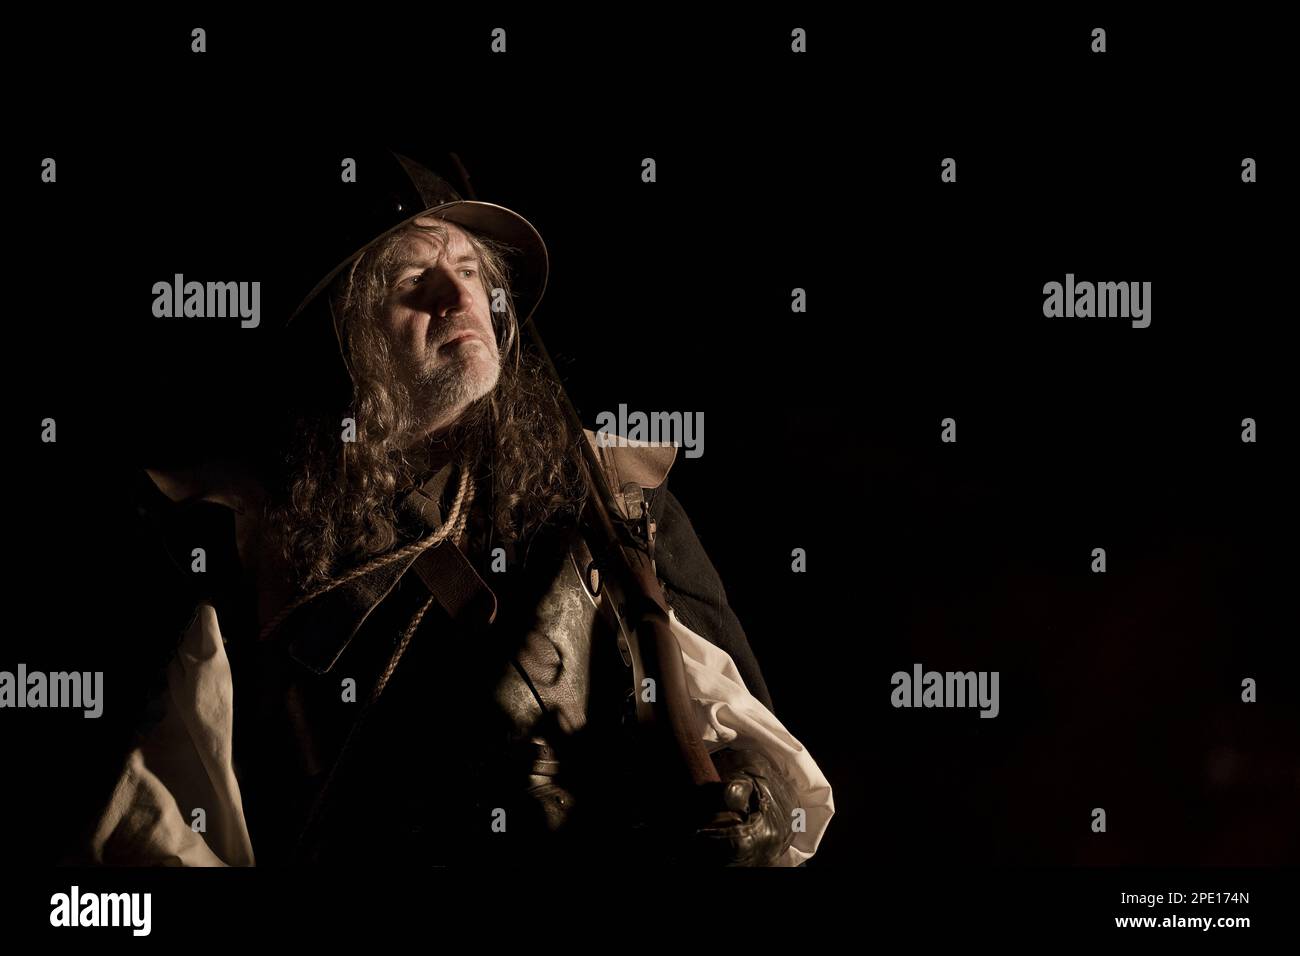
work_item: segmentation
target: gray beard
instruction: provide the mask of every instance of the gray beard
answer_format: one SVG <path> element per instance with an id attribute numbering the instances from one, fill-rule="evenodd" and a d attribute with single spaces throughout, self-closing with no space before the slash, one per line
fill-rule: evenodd
<path id="1" fill-rule="evenodd" d="M 416 376 L 412 391 L 414 403 L 418 413 L 423 420 L 430 421 L 445 415 L 448 411 L 468 404 L 490 389 L 481 389 L 481 379 L 476 366 L 466 363 L 453 363 L 420 373 Z"/>

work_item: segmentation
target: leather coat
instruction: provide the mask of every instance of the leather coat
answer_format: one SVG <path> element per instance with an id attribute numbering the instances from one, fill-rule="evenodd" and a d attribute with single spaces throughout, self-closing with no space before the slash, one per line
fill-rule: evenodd
<path id="1" fill-rule="evenodd" d="M 292 611 L 266 640 L 257 640 L 254 598 L 246 585 L 226 590 L 216 602 L 236 688 L 234 754 L 250 836 L 260 864 L 360 862 L 447 864 L 524 861 L 558 852 L 573 861 L 655 853 L 654 835 L 643 826 L 652 809 L 643 805 L 630 663 L 599 606 L 604 598 L 590 547 L 578 527 L 553 527 L 533 538 L 524 554 L 506 554 L 503 571 L 471 524 L 470 534 L 349 582 Z M 714 569 L 680 506 L 664 485 L 675 448 L 599 447 L 598 453 L 612 487 L 646 498 L 657 527 L 657 568 L 670 604 L 681 621 L 732 656 L 752 695 L 772 709 L 763 679 Z M 437 529 L 450 501 L 448 465 L 402 502 L 401 511 L 414 528 Z M 371 707 L 366 701 L 407 623 L 432 592 L 435 598 L 383 693 Z M 153 476 L 173 499 L 198 494 L 221 502 L 222 496 L 176 476 Z"/>

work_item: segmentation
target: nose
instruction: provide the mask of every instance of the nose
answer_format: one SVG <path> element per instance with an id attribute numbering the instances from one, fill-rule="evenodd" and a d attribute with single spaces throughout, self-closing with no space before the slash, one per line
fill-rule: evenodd
<path id="1" fill-rule="evenodd" d="M 424 303 L 430 313 L 440 318 L 449 314 L 469 311 L 472 305 L 472 284 L 477 278 L 467 278 L 460 275 L 461 267 L 438 263 L 429 273 L 425 286 L 428 300 Z"/>

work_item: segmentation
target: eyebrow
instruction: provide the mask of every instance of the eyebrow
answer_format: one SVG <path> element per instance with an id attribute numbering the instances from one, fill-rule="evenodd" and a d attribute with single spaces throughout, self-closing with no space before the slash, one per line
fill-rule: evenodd
<path id="1" fill-rule="evenodd" d="M 403 269 L 418 266 L 428 266 L 435 260 L 431 260 L 423 258 L 415 259 L 403 259 L 395 263 L 394 269 Z M 455 260 L 452 264 L 457 265 L 469 262 L 479 262 L 479 256 L 475 253 L 468 253 Z"/>

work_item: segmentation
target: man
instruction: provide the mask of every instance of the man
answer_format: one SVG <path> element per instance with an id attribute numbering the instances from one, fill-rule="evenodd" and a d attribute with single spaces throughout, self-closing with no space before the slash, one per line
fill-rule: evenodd
<path id="1" fill-rule="evenodd" d="M 347 252 L 309 257 L 338 264 L 314 284 L 283 330 L 260 441 L 240 455 L 148 473 L 170 502 L 220 505 L 232 514 L 236 570 L 199 597 L 169 671 L 166 713 L 137 746 L 90 843 L 94 861 L 213 864 L 408 861 L 439 863 L 619 860 L 631 852 L 666 861 L 735 865 L 799 864 L 811 856 L 833 810 L 829 786 L 807 753 L 773 715 L 766 686 L 717 576 L 680 505 L 665 486 L 675 448 L 611 446 L 569 427 L 558 386 L 522 333 L 546 286 L 546 248 L 530 223 L 503 207 L 461 200 L 442 177 L 404 157 L 386 154 L 360 164 L 348 214 L 326 205 L 321 232 L 337 233 Z M 638 723 L 630 645 L 620 636 L 593 535 L 592 494 L 582 464 L 580 442 L 591 442 L 623 522 L 642 522 L 682 657 L 696 724 L 721 779 L 712 808 L 663 806 L 668 791 L 655 785 Z"/>

